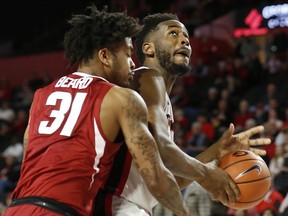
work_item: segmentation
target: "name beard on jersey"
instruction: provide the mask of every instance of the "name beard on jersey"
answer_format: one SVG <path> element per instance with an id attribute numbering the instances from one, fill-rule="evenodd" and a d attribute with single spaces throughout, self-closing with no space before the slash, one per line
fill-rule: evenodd
<path id="1" fill-rule="evenodd" d="M 60 78 L 56 84 L 55 87 L 67 87 L 65 88 L 71 87 L 77 89 L 84 89 L 92 82 L 93 78 L 89 77 L 82 77 L 78 79 L 73 79 L 69 77 L 65 76 L 61 78 Z"/>

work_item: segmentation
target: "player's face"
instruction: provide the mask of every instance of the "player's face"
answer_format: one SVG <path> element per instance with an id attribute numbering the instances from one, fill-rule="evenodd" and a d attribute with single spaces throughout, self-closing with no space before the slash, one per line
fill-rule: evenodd
<path id="1" fill-rule="evenodd" d="M 190 71 L 190 62 L 191 52 L 192 52 L 189 40 L 189 35 L 187 30 L 184 25 L 180 22 L 176 20 L 168 20 L 158 24 L 159 29 L 155 33 L 154 44 L 155 42 L 155 52 L 158 59 L 160 65 L 170 73 L 177 75 L 182 75 Z"/>
<path id="2" fill-rule="evenodd" d="M 112 67 L 113 73 L 111 73 L 110 81 L 120 86 L 125 87 L 129 87 L 131 82 L 133 78 L 134 72 L 132 71 L 135 67 L 135 65 L 132 59 L 132 53 L 133 47 L 131 38 L 126 38 L 125 43 L 121 44 L 116 52 L 114 52 L 113 62 L 113 66 Z"/>

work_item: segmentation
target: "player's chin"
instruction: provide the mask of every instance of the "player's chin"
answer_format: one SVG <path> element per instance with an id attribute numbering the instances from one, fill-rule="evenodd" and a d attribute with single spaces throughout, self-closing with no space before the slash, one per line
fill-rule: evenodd
<path id="1" fill-rule="evenodd" d="M 188 65 L 190 61 L 191 60 L 187 57 L 181 57 L 183 56 L 179 57 L 176 56 L 174 60 L 174 63 L 179 64 L 184 64 Z"/>
<path id="2" fill-rule="evenodd" d="M 187 63 L 187 65 L 190 61 L 190 57 L 189 59 L 188 56 L 180 55 L 175 55 L 174 58 L 176 64 L 176 62 L 179 63 Z"/>

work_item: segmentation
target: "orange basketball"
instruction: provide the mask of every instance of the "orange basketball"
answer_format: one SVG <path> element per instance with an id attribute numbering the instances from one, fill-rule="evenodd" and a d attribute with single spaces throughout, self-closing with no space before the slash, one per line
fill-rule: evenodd
<path id="1" fill-rule="evenodd" d="M 240 200 L 237 200 L 234 206 L 228 204 L 229 207 L 235 209 L 246 209 L 251 208 L 255 206 L 262 201 L 269 190 L 271 186 L 271 177 L 269 169 L 266 163 L 262 158 L 251 151 L 245 150 L 240 150 L 235 152 L 229 153 L 223 156 L 220 160 L 219 167 L 228 173 L 237 185 L 241 193 Z"/>

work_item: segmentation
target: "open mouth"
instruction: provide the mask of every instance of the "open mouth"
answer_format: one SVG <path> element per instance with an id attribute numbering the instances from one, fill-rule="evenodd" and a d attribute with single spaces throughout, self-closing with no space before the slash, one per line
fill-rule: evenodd
<path id="1" fill-rule="evenodd" d="M 180 49 L 176 51 L 175 54 L 176 55 L 180 55 L 187 58 L 190 58 L 190 51 L 187 49 Z"/>

